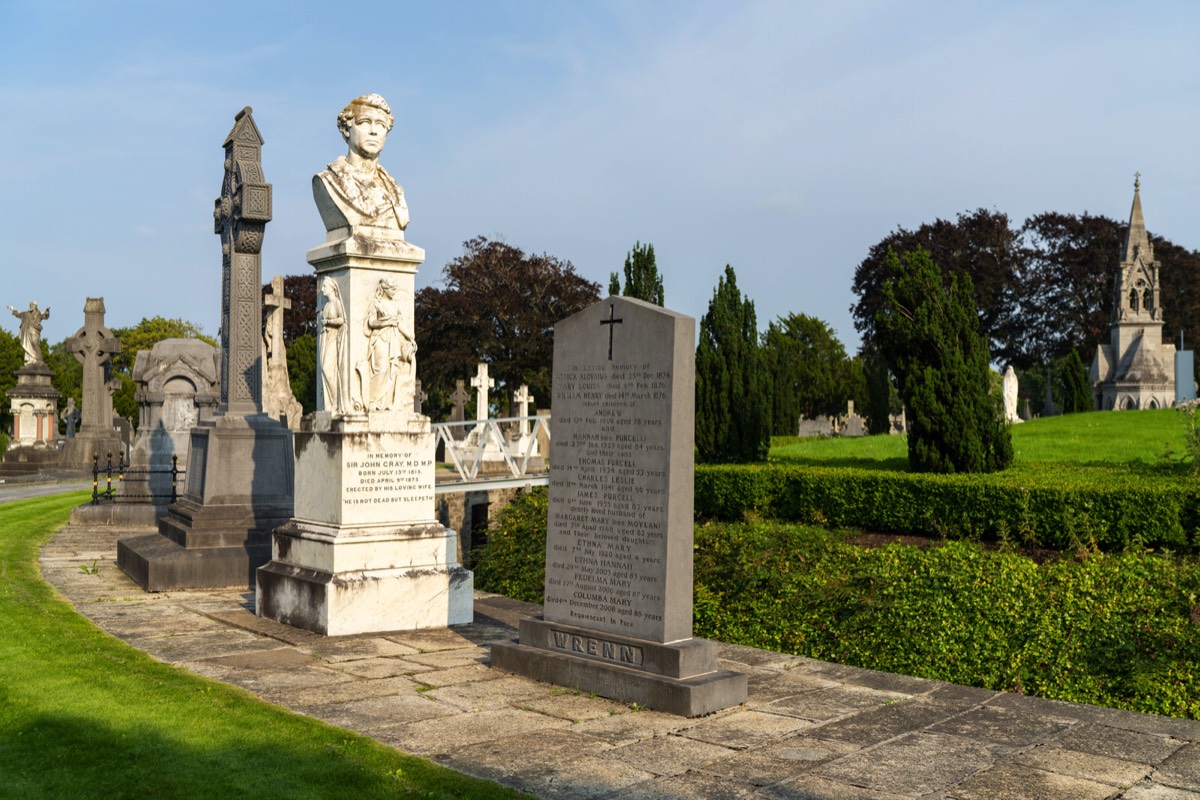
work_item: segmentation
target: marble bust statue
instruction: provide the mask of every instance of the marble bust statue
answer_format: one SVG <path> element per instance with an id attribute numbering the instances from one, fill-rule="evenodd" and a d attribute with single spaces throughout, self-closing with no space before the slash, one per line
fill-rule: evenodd
<path id="1" fill-rule="evenodd" d="M 379 94 L 366 94 L 351 101 L 339 115 L 337 120 L 338 128 L 349 147 L 347 155 L 340 157 L 313 178 L 314 198 L 327 231 L 331 232 L 346 229 L 346 235 L 365 235 L 369 238 L 403 239 L 403 232 L 409 223 L 409 214 L 402 189 L 378 162 L 388 134 L 394 125 L 394 117 L 386 101 Z"/>

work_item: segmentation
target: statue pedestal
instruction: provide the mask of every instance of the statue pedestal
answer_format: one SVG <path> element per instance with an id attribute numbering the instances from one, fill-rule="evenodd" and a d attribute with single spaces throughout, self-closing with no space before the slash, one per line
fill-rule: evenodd
<path id="1" fill-rule="evenodd" d="M 158 520 L 159 533 L 118 540 L 118 565 L 148 592 L 254 584 L 254 571 L 270 559 L 270 532 L 292 516 L 293 463 L 292 432 L 264 414 L 248 416 L 222 416 L 202 423 L 191 432 L 186 490 L 180 500 L 168 507 L 168 513 Z"/>
<path id="2" fill-rule="evenodd" d="M 52 385 L 53 372 L 42 362 L 34 362 L 21 367 L 16 371 L 18 383 L 8 392 L 14 424 L 13 435 L 0 465 L 0 478 L 34 474 L 41 468 L 51 468 L 59 465 L 62 455 L 57 449 L 57 401 L 60 394 Z"/>
<path id="3" fill-rule="evenodd" d="M 294 518 L 274 532 L 271 562 L 257 571 L 256 607 L 258 615 L 327 636 L 467 624 L 473 620 L 473 575 L 458 563 L 457 533 L 442 526 L 435 517 L 434 486 L 434 438 L 428 417 L 401 411 L 336 416 L 323 410 L 307 417 L 296 436 L 296 504 Z"/>

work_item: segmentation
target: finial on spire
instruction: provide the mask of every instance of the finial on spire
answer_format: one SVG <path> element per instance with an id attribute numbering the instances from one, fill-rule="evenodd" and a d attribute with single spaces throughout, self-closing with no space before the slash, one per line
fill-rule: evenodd
<path id="1" fill-rule="evenodd" d="M 1139 191 L 1140 187 L 1140 170 L 1135 173 L 1135 182 L 1134 189 L 1135 187 L 1135 192 Z"/>

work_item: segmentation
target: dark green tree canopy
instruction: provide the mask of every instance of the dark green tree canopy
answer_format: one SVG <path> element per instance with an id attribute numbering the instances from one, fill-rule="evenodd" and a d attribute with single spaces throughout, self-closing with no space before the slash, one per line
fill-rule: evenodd
<path id="1" fill-rule="evenodd" d="M 622 290 L 619 275 L 615 272 L 610 275 L 609 294 L 637 298 L 660 306 L 664 306 L 664 288 L 662 279 L 657 270 L 653 245 L 649 243 L 643 246 L 639 240 L 626 257 L 624 265 L 624 286 Z"/>
<path id="2" fill-rule="evenodd" d="M 988 472 L 1003 469 L 1011 463 L 1013 454 L 1009 429 L 1003 418 L 1000 391 L 993 391 L 993 377 L 986 340 L 980 332 L 970 274 L 951 274 L 947 280 L 926 250 L 918 247 L 901 258 L 893 250 L 886 255 L 888 275 L 881 288 L 882 306 L 876 316 L 876 341 L 897 382 L 899 392 L 907 408 L 909 468 L 924 472 Z"/>
<path id="3" fill-rule="evenodd" d="M 940 219 L 922 225 L 914 232 L 900 227 L 872 247 L 855 272 L 853 290 L 859 299 L 851 309 L 856 327 L 862 336 L 865 345 L 871 345 L 877 337 L 877 314 L 885 306 L 881 287 L 891 276 L 887 259 L 889 250 L 902 256 L 919 248 L 923 248 L 947 275 L 970 275 L 974 301 L 979 310 L 981 330 L 993 345 L 998 357 L 1007 357 L 1006 344 L 1018 322 L 1014 317 L 1021 257 L 1019 234 L 1010 225 L 1008 216 L 1000 211 L 981 209 L 960 213 L 954 221 Z"/>
<path id="4" fill-rule="evenodd" d="M 700 323 L 696 363 L 696 446 L 698 459 L 708 463 L 761 461 L 765 459 L 769 448 L 770 410 L 768 397 L 769 381 L 763 365 L 753 301 L 741 297 L 733 268 L 727 265 L 707 311 Z"/>
<path id="5" fill-rule="evenodd" d="M 792 313 L 771 323 L 761 339 L 765 368 L 771 379 L 771 430 L 774 435 L 795 435 L 800 417 L 813 418 L 819 415 L 837 415 L 845 412 L 847 400 L 855 400 L 857 409 L 865 410 L 865 384 L 860 361 L 849 359 L 835 332 L 825 321 L 804 314 Z"/>
<path id="6" fill-rule="evenodd" d="M 464 243 L 464 254 L 448 263 L 443 271 L 443 288 L 426 287 L 416 293 L 415 305 L 418 375 L 429 398 L 428 413 L 445 414 L 455 380 L 474 376 L 478 362 L 487 362 L 499 396 L 510 397 L 524 382 L 541 406 L 549 407 L 554 324 L 599 300 L 600 285 L 578 275 L 571 263 L 547 254 L 532 255 L 502 241 L 479 237 Z"/>

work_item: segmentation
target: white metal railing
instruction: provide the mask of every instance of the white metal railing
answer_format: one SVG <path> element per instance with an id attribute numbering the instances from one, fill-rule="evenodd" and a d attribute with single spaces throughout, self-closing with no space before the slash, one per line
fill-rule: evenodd
<path id="1" fill-rule="evenodd" d="M 548 443 L 550 439 L 550 415 L 438 423 L 432 425 L 437 441 L 444 446 L 445 461 L 454 466 L 458 480 L 438 482 L 438 492 L 463 490 L 465 483 L 481 489 L 483 485 L 544 484 L 548 481 L 547 454 L 538 451 L 538 441 L 540 436 Z M 508 475 L 480 474 L 485 462 L 499 463 L 503 461 Z"/>

